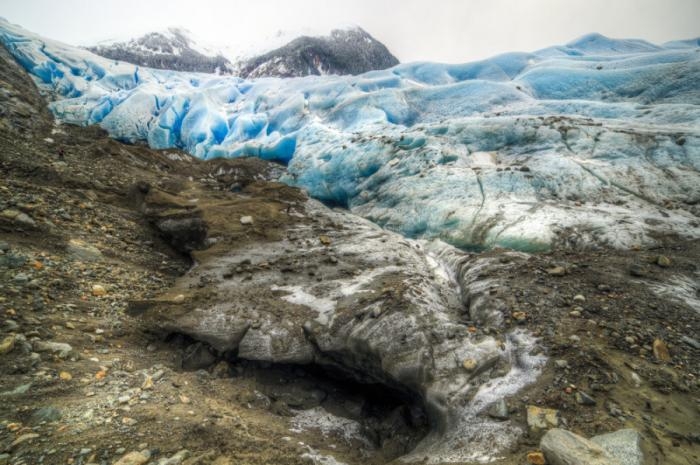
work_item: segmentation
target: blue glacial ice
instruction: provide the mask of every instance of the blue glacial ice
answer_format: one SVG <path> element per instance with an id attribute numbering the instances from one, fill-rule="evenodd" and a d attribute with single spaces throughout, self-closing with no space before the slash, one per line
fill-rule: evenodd
<path id="1" fill-rule="evenodd" d="M 467 64 L 411 63 L 358 76 L 312 76 L 303 78 L 242 80 L 236 77 L 154 70 L 101 58 L 84 50 L 48 40 L 1 19 L 0 40 L 51 99 L 50 108 L 60 121 L 81 125 L 98 124 L 116 138 L 131 143 L 142 141 L 157 149 L 181 148 L 200 158 L 255 156 L 287 164 L 285 182 L 305 188 L 311 196 L 345 208 L 410 237 L 439 238 L 463 248 L 509 247 L 524 250 L 545 250 L 553 246 L 605 245 L 617 247 L 652 244 L 661 234 L 700 237 L 700 38 L 655 45 L 639 40 L 616 40 L 592 33 L 568 44 L 529 53 L 509 53 Z"/>

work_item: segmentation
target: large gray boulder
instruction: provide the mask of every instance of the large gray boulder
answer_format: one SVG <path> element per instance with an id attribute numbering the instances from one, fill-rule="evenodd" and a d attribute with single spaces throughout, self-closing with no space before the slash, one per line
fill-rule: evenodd
<path id="1" fill-rule="evenodd" d="M 591 441 L 599 445 L 604 449 L 612 456 L 619 461 L 621 465 L 644 465 L 644 456 L 641 447 L 641 437 L 638 431 L 631 429 L 623 429 L 615 432 L 592 437 Z"/>
<path id="2" fill-rule="evenodd" d="M 555 428 L 548 431 L 541 440 L 540 445 L 548 464 L 555 465 L 623 465 L 599 445 L 585 438 L 563 429 Z"/>

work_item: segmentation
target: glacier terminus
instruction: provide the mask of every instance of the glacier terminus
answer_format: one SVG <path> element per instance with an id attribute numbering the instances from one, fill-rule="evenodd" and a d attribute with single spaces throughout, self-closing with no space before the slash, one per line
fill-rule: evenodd
<path id="1" fill-rule="evenodd" d="M 623 248 L 652 244 L 660 234 L 699 238 L 700 166 L 700 40 L 676 41 L 659 46 L 639 40 L 615 40 L 593 33 L 567 44 L 528 53 L 509 53 L 467 64 L 409 63 L 356 76 L 311 76 L 285 79 L 265 78 L 246 80 L 237 77 L 150 69 L 98 57 L 88 51 L 45 39 L 3 20 L 0 24 L 0 40 L 53 99 L 49 108 L 61 122 L 83 125 L 99 124 L 113 137 L 126 142 L 147 142 L 153 149 L 181 148 L 200 158 L 254 156 L 288 165 L 284 181 L 307 190 L 310 195 L 326 203 L 343 207 L 386 228 L 412 238 L 440 239 L 468 251 L 504 247 L 525 251 L 547 250 L 555 246 L 609 246 Z"/>

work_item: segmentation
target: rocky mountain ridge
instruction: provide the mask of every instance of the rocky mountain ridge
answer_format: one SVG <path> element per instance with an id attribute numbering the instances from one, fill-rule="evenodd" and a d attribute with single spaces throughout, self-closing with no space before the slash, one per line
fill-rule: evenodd
<path id="1" fill-rule="evenodd" d="M 232 74 L 245 78 L 268 77 L 294 77 L 325 74 L 354 75 L 374 70 L 381 70 L 397 65 L 398 61 L 385 46 L 360 27 L 334 29 L 328 36 L 299 36 L 283 46 L 251 56 L 242 51 L 230 55 L 215 48 L 207 48 L 198 44 L 187 30 L 180 28 L 170 28 L 165 31 L 148 33 L 134 39 L 86 47 L 93 53 L 111 59 L 157 69 L 224 74 Z"/>

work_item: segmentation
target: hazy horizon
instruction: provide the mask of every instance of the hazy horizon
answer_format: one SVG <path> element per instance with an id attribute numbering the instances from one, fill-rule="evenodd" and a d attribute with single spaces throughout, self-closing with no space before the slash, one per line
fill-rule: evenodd
<path id="1" fill-rule="evenodd" d="M 280 2 L 261 0 L 252 5 L 248 2 L 201 0 L 195 3 L 175 0 L 168 2 L 161 0 L 147 2 L 132 0 L 91 2 L 83 0 L 50 1 L 46 0 L 25 0 L 5 5 L 0 10 L 0 16 L 38 34 L 74 45 L 86 45 L 113 38 L 125 39 L 149 31 L 163 30 L 169 27 L 183 27 L 210 43 L 244 48 L 273 36 L 278 31 L 326 31 L 341 23 L 358 25 L 382 42 L 402 61 L 467 62 L 511 51 L 531 51 L 553 45 L 564 44 L 588 33 L 596 32 L 610 37 L 642 39 L 656 44 L 699 37 L 700 0 L 590 0 L 586 1 L 530 0 L 516 2 L 501 0 L 436 0 L 428 3 L 422 0 L 360 0 L 352 2 L 309 0 Z"/>

